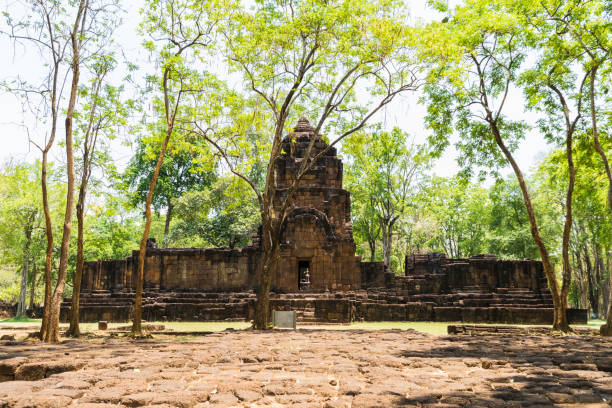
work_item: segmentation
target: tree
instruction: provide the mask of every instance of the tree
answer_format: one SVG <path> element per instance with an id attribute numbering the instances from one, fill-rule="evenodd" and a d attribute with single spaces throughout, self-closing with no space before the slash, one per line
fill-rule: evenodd
<path id="1" fill-rule="evenodd" d="M 70 326 L 68 332 L 72 337 L 80 337 L 79 318 L 79 312 L 80 290 L 84 265 L 84 227 L 86 207 L 86 196 L 94 165 L 103 167 L 108 160 L 107 152 L 100 145 L 104 146 L 105 139 L 114 138 L 113 128 L 125 121 L 126 112 L 119 100 L 120 89 L 105 84 L 107 77 L 114 67 L 116 63 L 112 55 L 101 55 L 93 60 L 91 67 L 93 74 L 90 88 L 82 88 L 81 93 L 87 100 L 83 107 L 84 115 L 77 115 L 78 134 L 81 138 L 77 144 L 81 148 L 80 179 L 79 192 L 76 206 L 77 224 L 77 240 L 76 269 L 73 284 L 72 303 L 70 313 Z"/>
<path id="2" fill-rule="evenodd" d="M 183 99 L 191 94 L 202 99 L 205 87 L 216 84 L 207 82 L 208 74 L 202 74 L 193 68 L 188 68 L 188 63 L 213 42 L 213 30 L 221 16 L 224 9 L 214 2 L 200 2 L 193 0 L 178 1 L 168 0 L 152 1 L 143 12 L 144 20 L 142 24 L 143 31 L 150 35 L 151 39 L 146 41 L 145 46 L 153 52 L 158 42 L 157 58 L 161 69 L 161 76 L 150 78 L 154 85 L 161 92 L 161 96 L 154 101 L 157 111 L 163 114 L 163 120 L 158 129 L 162 132 L 160 146 L 145 203 L 145 222 L 140 243 L 133 317 L 132 336 L 142 337 L 142 299 L 144 266 L 147 242 L 151 224 L 151 207 L 157 182 L 168 146 L 175 131 L 175 127 Z M 189 117 L 189 108 L 182 113 Z"/>
<path id="3" fill-rule="evenodd" d="M 471 0 L 455 10 L 453 18 L 448 24 L 435 23 L 431 26 L 447 37 L 451 44 L 446 48 L 459 51 L 464 59 L 449 60 L 445 55 L 440 59 L 447 74 L 446 81 L 437 81 L 428 88 L 429 108 L 428 121 L 437 133 L 433 141 L 440 147 L 447 146 L 453 120 L 462 140 L 459 145 L 465 156 L 464 162 L 494 168 L 505 161 L 510 165 L 518 181 L 529 218 L 532 236 L 538 249 L 553 298 L 554 312 L 553 329 L 569 331 L 566 310 L 571 271 L 567 255 L 571 228 L 571 209 L 574 172 L 572 162 L 572 140 L 581 112 L 580 104 L 584 80 L 572 96 L 581 96 L 572 118 L 566 92 L 571 88 L 567 66 L 576 60 L 577 56 L 570 51 L 557 59 L 555 54 L 564 44 L 555 38 L 554 24 L 550 24 L 544 7 L 530 2 L 518 0 L 493 4 L 479 0 Z M 513 153 L 527 130 L 526 122 L 512 120 L 503 114 L 512 87 L 521 84 L 526 85 L 525 90 L 533 107 L 542 104 L 545 113 L 551 113 L 552 106 L 561 106 L 563 124 L 559 130 L 558 123 L 548 123 L 553 131 L 549 136 L 562 132 L 569 166 L 569 183 L 566 195 L 565 227 L 563 233 L 563 286 L 559 288 L 549 250 L 543 239 L 529 190 Z M 522 83 L 518 81 L 528 50 L 538 48 L 545 49 L 535 68 L 525 74 L 526 80 Z M 539 93 L 535 90 L 546 92 L 541 99 L 533 99 Z M 530 30 L 532 22 L 536 22 L 534 31 Z"/>
<path id="4" fill-rule="evenodd" d="M 47 239 L 47 259 L 45 269 L 45 308 L 41 330 L 41 338 L 47 342 L 59 341 L 59 310 L 63 295 L 66 277 L 74 201 L 73 119 L 80 77 L 80 69 L 83 62 L 96 53 L 109 37 L 109 30 L 116 18 L 115 0 L 83 0 L 65 5 L 59 0 L 50 1 L 32 0 L 25 7 L 27 13 L 19 18 L 10 13 L 4 13 L 10 30 L 9 36 L 21 45 L 35 47 L 47 63 L 48 71 L 44 74 L 40 86 L 33 81 L 16 80 L 14 87 L 6 87 L 23 97 L 26 103 L 30 103 L 30 96 L 35 96 L 44 109 L 37 108 L 41 105 L 33 105 L 32 112 L 36 115 L 49 113 L 50 128 L 44 139 L 45 143 L 40 145 L 32 141 L 43 152 L 43 162 L 41 182 L 46 223 Z M 65 116 L 65 139 L 67 187 L 67 196 L 57 282 L 51 295 L 51 269 L 53 250 L 52 227 L 49 214 L 46 188 L 47 155 L 53 145 L 57 129 L 57 121 L 64 102 Z M 64 81 L 70 79 L 70 85 L 67 99 L 63 98 Z"/>
<path id="5" fill-rule="evenodd" d="M 450 179 L 438 178 L 434 177 L 425 188 L 425 198 L 419 204 L 425 207 L 435 221 L 437 232 L 431 241 L 436 250 L 441 250 L 451 257 L 463 257 L 472 256 L 484 252 L 487 238 L 485 230 L 489 227 L 491 203 L 487 196 L 487 191 L 478 186 L 471 186 L 467 181 L 458 176 Z"/>
<path id="6" fill-rule="evenodd" d="M 589 97 L 591 128 L 595 150 L 600 157 L 608 180 L 608 206 L 612 215 L 612 172 L 610 168 L 609 159 L 600 142 L 598 124 L 598 109 L 599 101 L 597 97 L 596 86 L 599 71 L 603 71 L 609 75 L 610 69 L 610 56 L 612 52 L 610 41 L 612 34 L 610 19 L 612 12 L 609 2 L 601 1 L 583 2 L 575 0 L 569 2 L 564 14 L 548 12 L 566 36 L 574 40 L 574 46 L 578 46 L 586 55 L 587 59 L 583 62 L 584 70 L 589 73 Z M 601 335 L 612 336 L 612 286 L 609 291 L 610 297 L 606 320 L 606 324 L 601 327 Z"/>
<path id="7" fill-rule="evenodd" d="M 564 43 L 549 29 L 544 34 L 544 39 L 537 35 L 535 41 L 545 49 L 544 55 L 540 60 L 537 67 L 523 75 L 523 81 L 527 84 L 525 91 L 529 100 L 529 106 L 533 107 L 544 112 L 546 119 L 540 120 L 540 125 L 547 139 L 559 143 L 559 136 L 563 134 L 568 172 L 567 176 L 568 182 L 564 206 L 565 213 L 562 237 L 562 283 L 559 295 L 561 303 L 561 309 L 557 311 L 557 327 L 565 331 L 570 330 L 566 312 L 567 304 L 567 297 L 570 289 L 572 268 L 570 261 L 569 249 L 572 223 L 572 208 L 576 174 L 573 155 L 574 136 L 582 114 L 583 92 L 589 73 L 584 74 L 578 89 L 574 91 L 573 86 L 575 78 L 570 66 L 576 61 L 577 55 L 570 55 L 565 58 L 559 58 L 559 54 L 568 55 L 571 51 L 564 48 Z M 570 98 L 575 100 L 577 105 L 573 113 L 570 104 Z M 555 113 L 562 112 L 561 118 Z"/>
<path id="8" fill-rule="evenodd" d="M 392 0 L 370 1 L 339 0 L 331 1 L 309 0 L 305 1 L 262 1 L 249 8 L 237 5 L 227 23 L 220 26 L 223 41 L 220 45 L 229 67 L 244 79 L 245 88 L 240 90 L 246 101 L 258 101 L 259 110 L 251 111 L 256 123 L 265 123 L 270 133 L 266 178 L 261 189 L 246 175 L 244 161 L 240 162 L 233 154 L 237 151 L 244 153 L 250 148 L 245 143 L 250 128 L 236 125 L 223 132 L 199 132 L 201 136 L 218 149 L 231 173 L 245 181 L 257 196 L 262 226 L 261 254 L 254 327 L 260 329 L 268 328 L 269 296 L 272 273 L 276 268 L 279 255 L 279 244 L 283 225 L 300 180 L 321 157 L 347 136 L 360 130 L 398 94 L 419 87 L 418 66 L 412 59 L 410 44 L 411 36 L 402 12 L 403 4 Z M 274 169 L 277 157 L 281 154 L 281 142 L 286 129 L 304 113 L 315 119 L 313 128 L 314 134 L 296 177 L 279 202 L 275 202 L 276 192 Z M 324 151 L 312 155 L 314 143 L 327 131 L 330 143 Z M 365 95 L 371 96 L 367 101 L 357 101 Z M 209 128 L 195 124 L 200 130 Z"/>
<path id="9" fill-rule="evenodd" d="M 371 209 L 379 225 L 383 248 L 383 259 L 386 266 L 390 267 L 393 237 L 395 224 L 402 220 L 421 179 L 423 171 L 428 167 L 428 157 L 422 146 L 409 146 L 408 135 L 397 127 L 390 132 L 379 131 L 372 134 L 359 133 L 352 136 L 345 141 L 343 148 L 348 154 L 350 164 L 347 171 L 350 175 L 350 179 L 359 181 L 359 190 L 364 189 L 366 194 L 358 194 L 356 198 L 364 199 L 370 203 L 363 204 Z M 370 231 L 369 227 L 366 232 Z"/>
<path id="10" fill-rule="evenodd" d="M 213 183 L 215 176 L 210 169 L 210 161 L 206 160 L 209 155 L 201 155 L 202 149 L 184 149 L 178 148 L 167 152 L 162 163 L 152 201 L 153 208 L 157 211 L 165 207 L 166 211 L 164 234 L 162 242 L 163 247 L 167 247 L 169 241 L 170 225 L 177 199 L 181 198 L 185 192 L 205 189 Z M 132 202 L 136 207 L 146 202 L 146 198 L 152 177 L 152 171 L 155 167 L 154 163 L 159 153 L 155 146 L 148 147 L 144 145 L 145 141 L 141 138 L 138 142 L 136 153 L 131 159 L 129 164 L 125 171 L 124 178 L 127 185 L 135 190 L 133 194 Z"/>
<path id="11" fill-rule="evenodd" d="M 42 152 L 41 181 L 42 198 L 47 242 L 46 246 L 44 311 L 40 334 L 41 338 L 45 339 L 49 321 L 52 285 L 53 228 L 49 206 L 47 180 L 48 154 L 53 146 L 57 130 L 57 125 L 63 91 L 63 86 L 60 81 L 66 74 L 66 54 L 71 38 L 65 34 L 66 24 L 63 20 L 65 13 L 59 1 L 53 1 L 31 0 L 28 5 L 31 11 L 25 12 L 23 16 L 15 17 L 19 10 L 12 10 L 4 14 L 10 32 L 5 33 L 18 44 L 26 48 L 31 47 L 35 48 L 46 63 L 47 70 L 41 76 L 40 84 L 33 81 L 27 81 L 19 77 L 8 84 L 3 84 L 7 90 L 20 96 L 24 102 L 24 107 L 28 109 L 36 116 L 47 119 L 48 131 L 44 136 L 42 145 L 31 139 L 30 142 Z"/>
<path id="12" fill-rule="evenodd" d="M 69 96 L 67 102 L 65 125 L 65 139 L 67 184 L 66 207 L 59 262 L 57 282 L 51 299 L 48 323 L 43 340 L 47 342 L 59 342 L 59 325 L 60 309 L 66 282 L 74 204 L 75 176 L 74 161 L 73 120 L 78 93 L 81 70 L 85 62 L 99 51 L 98 47 L 105 48 L 107 40 L 110 36 L 117 20 L 116 0 L 99 0 L 99 2 L 87 0 L 81 0 L 75 11 L 74 22 L 70 29 L 70 69 L 72 76 Z"/>

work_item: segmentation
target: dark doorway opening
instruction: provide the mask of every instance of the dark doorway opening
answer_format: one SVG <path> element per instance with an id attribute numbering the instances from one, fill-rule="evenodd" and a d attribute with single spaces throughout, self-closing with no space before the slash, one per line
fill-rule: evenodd
<path id="1" fill-rule="evenodd" d="M 298 261 L 298 290 L 304 290 L 310 288 L 310 261 Z"/>

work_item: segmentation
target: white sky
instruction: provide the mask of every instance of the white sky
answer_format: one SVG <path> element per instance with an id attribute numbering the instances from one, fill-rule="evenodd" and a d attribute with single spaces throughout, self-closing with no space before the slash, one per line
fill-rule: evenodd
<path id="1" fill-rule="evenodd" d="M 31 137 L 41 143 L 44 137 L 44 127 L 35 128 L 36 119 L 23 112 L 21 104 L 15 96 L 0 91 L 0 162 L 11 160 L 32 162 L 40 157 L 40 152 L 28 144 L 25 125 L 29 128 Z M 411 94 L 394 100 L 379 119 L 389 128 L 397 126 L 407 131 L 413 136 L 416 143 L 424 143 L 430 131 L 424 128 L 425 106 L 418 104 L 418 95 Z M 115 35 L 116 40 L 121 46 L 130 60 L 145 68 L 151 66 L 148 54 L 140 47 L 141 39 L 137 33 L 137 29 L 140 18 L 138 11 L 144 0 L 124 1 L 125 14 L 123 23 Z M 36 54 L 27 54 L 23 48 L 15 48 L 5 35 L 0 40 L 0 50 L 5 59 L 0 69 L 0 80 L 18 76 L 38 78 L 44 71 Z M 525 172 L 539 159 L 551 149 L 537 132 L 533 132 L 522 143 L 515 157 Z M 452 146 L 434 166 L 434 172 L 441 176 L 452 176 L 459 170 L 456 163 L 457 153 Z M 507 115 L 514 118 L 523 118 L 534 124 L 534 115 L 525 112 L 523 99 L 520 93 L 510 95 L 506 111 Z M 412 18 L 426 21 L 436 18 L 436 13 L 426 7 L 424 0 L 406 0 Z M 123 167 L 131 155 L 130 148 L 117 142 L 113 148 L 113 155 L 119 168 Z M 50 159 L 57 162 L 63 162 L 64 150 L 57 142 L 63 140 L 63 122 L 58 129 L 58 136 Z M 0 0 L 1 9 L 10 11 L 18 3 L 14 0 Z M 0 31 L 7 31 L 3 18 L 0 22 Z"/>

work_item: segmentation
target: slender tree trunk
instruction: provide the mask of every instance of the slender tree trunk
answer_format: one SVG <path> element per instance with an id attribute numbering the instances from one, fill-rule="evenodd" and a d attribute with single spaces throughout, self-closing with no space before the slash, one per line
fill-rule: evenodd
<path id="1" fill-rule="evenodd" d="M 575 307 L 577 308 L 581 308 L 585 305 L 584 298 L 585 300 L 584 292 L 585 294 L 584 281 L 584 277 L 585 275 L 583 266 L 580 257 L 579 251 L 574 248 L 572 252 L 574 261 L 578 274 L 578 276 L 574 275 L 574 281 L 578 289 L 578 295 Z"/>
<path id="2" fill-rule="evenodd" d="M 587 289 L 585 285 L 587 279 L 585 270 L 582 261 L 582 259 L 579 246 L 574 249 L 575 264 L 576 263 L 580 278 L 576 279 L 579 289 L 579 303 L 578 308 L 588 308 L 588 293 Z"/>
<path id="3" fill-rule="evenodd" d="M 597 296 L 598 304 L 598 310 L 601 312 L 597 314 L 598 318 L 606 317 L 602 314 L 607 311 L 603 307 L 603 300 L 602 298 L 605 293 L 603 275 L 604 277 L 604 265 L 603 260 L 600 253 L 601 249 L 598 243 L 594 240 L 593 246 L 594 250 L 595 276 L 595 281 L 597 286 L 598 298 Z"/>
<path id="4" fill-rule="evenodd" d="M 20 288 L 19 300 L 18 300 L 16 316 L 18 318 L 22 318 L 26 316 L 26 301 L 27 281 L 27 277 L 29 272 L 28 259 L 24 257 L 22 265 L 21 281 Z"/>
<path id="5" fill-rule="evenodd" d="M 83 172 L 76 208 L 77 214 L 77 261 L 73 289 L 72 301 L 70 313 L 70 326 L 67 334 L 73 337 L 80 337 L 79 316 L 79 310 L 80 294 L 82 279 L 84 264 L 84 208 L 86 196 L 87 172 L 85 168 L 88 164 L 85 161 Z"/>
<path id="6" fill-rule="evenodd" d="M 385 219 L 384 222 L 381 222 L 382 237 L 383 245 L 384 263 L 390 273 L 391 269 L 391 257 L 392 245 L 393 233 L 394 219 Z"/>
<path id="7" fill-rule="evenodd" d="M 74 280 L 72 300 L 70 315 L 70 325 L 68 334 L 74 337 L 80 337 L 79 316 L 79 311 L 80 295 L 84 265 L 84 227 L 85 207 L 87 187 L 91 173 L 91 168 L 96 146 L 97 137 L 99 129 L 94 130 L 92 135 L 92 128 L 99 94 L 106 71 L 102 75 L 98 77 L 93 86 L 94 101 L 92 104 L 89 115 L 88 125 L 83 144 L 82 167 L 81 178 L 76 208 L 77 212 L 77 261 Z"/>
<path id="8" fill-rule="evenodd" d="M 568 320 L 558 317 L 562 314 L 566 314 L 566 307 L 561 295 L 552 263 L 547 249 L 540 234 L 539 228 L 530 195 L 528 190 L 522 173 L 512 154 L 507 148 L 504 143 L 495 122 L 490 121 L 489 124 L 496 143 L 510 164 L 516 176 L 522 193 L 530 224 L 530 231 L 541 257 L 545 274 L 547 278 L 553 301 L 554 312 L 553 321 L 553 329 L 568 331 L 569 327 L 563 327 L 558 323 Z"/>
<path id="9" fill-rule="evenodd" d="M 368 242 L 370 253 L 370 262 L 375 262 L 375 261 L 376 241 L 368 240 Z"/>
<path id="10" fill-rule="evenodd" d="M 28 249 L 29 243 L 26 243 L 23 256 L 22 268 L 20 290 L 19 298 L 16 316 L 18 318 L 22 318 L 26 316 L 26 299 L 27 283 L 27 279 L 29 272 L 29 260 Z"/>
<path id="11" fill-rule="evenodd" d="M 65 123 L 67 171 L 67 188 L 66 205 L 62 240 L 60 251 L 60 258 L 57 283 L 51 300 L 48 329 L 44 341 L 47 342 L 59 342 L 59 325 L 60 311 L 66 279 L 74 205 L 74 190 L 75 182 L 73 148 L 73 117 L 77 94 L 80 72 L 80 57 L 79 52 L 81 39 L 79 38 L 78 29 L 81 25 L 88 2 L 85 0 L 81 0 L 79 6 L 73 30 L 71 34 L 71 41 L 73 54 L 71 63 L 73 72 L 71 89 Z"/>
<path id="12" fill-rule="evenodd" d="M 385 218 L 380 219 L 381 232 L 383 248 L 383 260 L 386 267 L 389 272 L 391 267 L 390 263 L 392 242 L 392 237 L 394 221 L 393 219 Z"/>
<path id="13" fill-rule="evenodd" d="M 53 230 L 49 206 L 47 183 L 47 164 L 48 149 L 44 149 L 43 154 L 41 176 L 41 184 L 43 207 L 45 222 L 46 248 L 44 276 L 45 283 L 43 313 L 40 334 L 40 338 L 43 339 L 47 337 L 49 324 L 52 284 L 53 241 L 54 243 Z M 55 133 L 55 127 L 52 131 L 51 141 L 53 141 Z"/>
<path id="14" fill-rule="evenodd" d="M 610 221 L 612 224 L 612 173 L 607 156 L 600 143 L 597 126 L 597 121 L 595 103 L 595 83 L 598 66 L 596 66 L 591 70 L 590 87 L 590 104 L 593 138 L 595 149 L 600 156 L 603 162 L 606 175 L 608 179 L 608 191 L 607 195 L 610 212 Z M 606 324 L 601 326 L 600 331 L 602 335 L 608 336 L 612 336 L 612 287 L 609 289 L 609 296 L 608 307 L 606 319 Z M 609 280 L 612 285 L 612 279 Z"/>
<path id="15" fill-rule="evenodd" d="M 586 245 L 583 245 L 583 250 L 586 267 L 588 288 L 588 294 L 589 302 L 591 306 L 591 313 L 595 315 L 599 314 L 598 304 L 599 305 L 598 299 L 597 286 L 594 277 L 595 274 L 592 262 L 588 253 L 588 249 Z"/>
<path id="16" fill-rule="evenodd" d="M 164 232 L 163 241 L 163 247 L 166 248 L 168 247 L 168 238 L 170 226 L 171 219 L 172 215 L 173 205 L 170 198 L 168 198 L 167 203 L 167 210 L 166 215 Z"/>
<path id="17" fill-rule="evenodd" d="M 134 301 L 134 309 L 132 331 L 134 337 L 143 337 L 142 326 L 142 298 L 143 286 L 144 266 L 146 254 L 146 246 L 150 230 L 152 214 L 151 209 L 151 205 L 156 184 L 165 153 L 173 131 L 173 123 L 169 123 L 165 138 L 163 142 L 161 150 L 159 154 L 154 173 L 152 177 L 146 202 L 145 213 L 145 223 L 143 233 L 140 244 L 138 262 L 135 300 Z"/>
<path id="18" fill-rule="evenodd" d="M 37 268 L 36 262 L 34 262 L 32 266 L 32 271 L 31 286 L 29 302 L 29 309 L 33 310 L 34 308 L 35 292 L 36 288 Z"/>

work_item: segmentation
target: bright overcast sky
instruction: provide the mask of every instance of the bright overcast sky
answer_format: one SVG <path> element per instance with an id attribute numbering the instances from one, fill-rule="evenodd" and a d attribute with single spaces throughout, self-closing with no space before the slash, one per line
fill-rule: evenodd
<path id="1" fill-rule="evenodd" d="M 19 100 L 12 95 L 0 92 L 0 161 L 4 162 L 8 160 L 23 161 L 33 161 L 40 157 L 40 152 L 28 144 L 25 125 L 33 130 L 34 119 L 24 114 Z M 419 97 L 413 94 L 396 99 L 392 103 L 378 119 L 388 128 L 397 126 L 409 132 L 417 143 L 423 143 L 430 132 L 424 125 L 425 107 L 417 103 Z M 116 33 L 116 39 L 131 60 L 142 66 L 151 66 L 148 53 L 144 52 L 140 46 L 141 40 L 136 30 L 140 19 L 138 11 L 142 4 L 142 0 L 124 1 L 125 16 L 123 24 Z M 9 40 L 4 35 L 0 40 L 0 48 L 5 59 L 0 74 L 0 81 L 17 75 L 38 77 L 44 69 L 37 60 L 37 55 L 29 55 L 20 48 L 14 48 Z M 551 149 L 540 136 L 535 133 L 526 138 L 516 155 L 519 164 L 525 172 Z M 451 147 L 434 167 L 434 172 L 441 176 L 453 176 L 459 168 L 456 164 L 457 152 Z M 427 21 L 438 17 L 435 12 L 425 6 L 425 0 L 406 0 L 412 19 Z M 529 114 L 524 111 L 524 103 L 520 92 L 510 96 L 506 112 L 510 117 L 525 118 L 532 123 Z M 120 168 L 124 166 L 131 154 L 130 148 L 117 143 L 113 151 L 115 159 Z M 56 141 L 51 160 L 63 162 L 63 151 Z M 14 0 L 0 0 L 3 10 L 11 10 L 18 2 Z M 63 141 L 63 126 L 58 131 L 58 139 Z M 42 135 L 32 134 L 35 140 L 42 141 Z M 4 19 L 0 23 L 0 31 L 5 31 Z"/>

